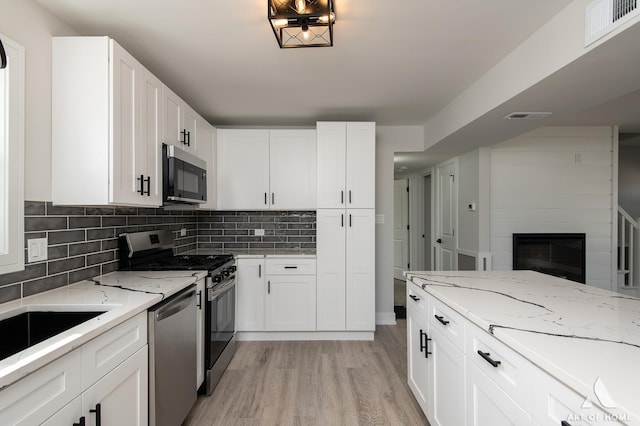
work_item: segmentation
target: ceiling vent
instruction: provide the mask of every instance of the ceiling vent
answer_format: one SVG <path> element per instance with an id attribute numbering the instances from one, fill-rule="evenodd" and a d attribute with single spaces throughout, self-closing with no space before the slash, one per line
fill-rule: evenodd
<path id="1" fill-rule="evenodd" d="M 515 120 L 540 120 L 545 118 L 552 114 L 551 112 L 514 112 L 504 117 L 504 119 Z"/>
<path id="2" fill-rule="evenodd" d="M 640 13 L 637 7 L 638 0 L 595 0 L 588 5 L 586 9 L 585 36 L 585 47 L 596 41 L 612 31 Z"/>

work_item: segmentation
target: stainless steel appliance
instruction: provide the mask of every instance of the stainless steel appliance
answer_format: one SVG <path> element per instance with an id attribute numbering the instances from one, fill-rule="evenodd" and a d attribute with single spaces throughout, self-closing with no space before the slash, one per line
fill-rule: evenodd
<path id="1" fill-rule="evenodd" d="M 207 200 L 206 173 L 206 162 L 175 146 L 163 144 L 162 148 L 163 156 L 163 198 L 165 204 L 186 203 L 203 203 Z"/>
<path id="2" fill-rule="evenodd" d="M 173 255 L 174 239 L 169 230 L 121 234 L 120 239 L 120 270 L 207 270 L 206 287 L 206 295 L 197 295 L 197 300 L 207 300 L 197 308 L 205 310 L 204 342 L 205 382 L 200 389 L 200 393 L 210 395 L 229 363 L 235 352 L 235 279 L 236 267 L 233 255 Z"/>
<path id="3" fill-rule="evenodd" d="M 181 424 L 184 420 L 195 402 L 197 397 L 194 384 L 196 367 L 196 308 L 195 303 L 196 297 L 195 284 L 149 309 L 148 314 L 149 356 L 149 425 L 154 426 L 172 426 Z"/>

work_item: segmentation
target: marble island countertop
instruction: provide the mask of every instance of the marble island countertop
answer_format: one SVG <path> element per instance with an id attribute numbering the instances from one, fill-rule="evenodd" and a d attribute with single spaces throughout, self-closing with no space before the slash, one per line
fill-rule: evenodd
<path id="1" fill-rule="evenodd" d="M 530 271 L 487 272 L 405 272 L 407 279 L 447 305 L 583 396 L 591 400 L 612 414 L 630 415 L 630 424 L 640 424 L 640 303 L 639 299 Z M 601 403 L 594 389 L 596 383 L 608 392 L 609 403 Z"/>
<path id="2" fill-rule="evenodd" d="M 0 390 L 30 373 L 78 347 L 110 329 L 196 282 L 206 275 L 206 271 L 143 271 L 137 272 L 122 271 L 111 273 L 88 280 L 0 305 L 0 320 L 28 311 L 106 311 L 106 312 L 7 358 L 0 360 Z"/>

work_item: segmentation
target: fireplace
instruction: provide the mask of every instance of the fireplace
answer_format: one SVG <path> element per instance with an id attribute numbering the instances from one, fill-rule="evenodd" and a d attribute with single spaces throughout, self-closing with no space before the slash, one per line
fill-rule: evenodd
<path id="1" fill-rule="evenodd" d="M 585 262 L 586 254 L 585 233 L 542 233 L 530 234 L 519 233 L 513 235 L 513 270 L 532 270 L 582 283 L 585 283 L 586 267 Z"/>

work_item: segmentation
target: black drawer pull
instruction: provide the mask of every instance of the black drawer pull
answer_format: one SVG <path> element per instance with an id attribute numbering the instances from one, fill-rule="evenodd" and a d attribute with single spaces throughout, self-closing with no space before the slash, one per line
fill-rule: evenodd
<path id="1" fill-rule="evenodd" d="M 435 315 L 433 316 L 442 324 L 446 326 L 447 325 L 451 322 L 450 321 L 446 320 L 445 321 L 443 316 Z"/>
<path id="2" fill-rule="evenodd" d="M 284 266 L 284 269 L 296 269 L 299 267 L 297 266 Z"/>
<path id="3" fill-rule="evenodd" d="M 501 361 L 498 361 L 494 360 L 490 357 L 490 353 L 486 352 L 483 352 L 479 350 L 476 352 L 484 359 L 494 367 L 498 367 L 501 363 Z"/>
<path id="4" fill-rule="evenodd" d="M 422 299 L 420 299 L 420 298 L 412 294 L 410 294 L 409 297 L 415 301 L 417 302 Z"/>

